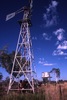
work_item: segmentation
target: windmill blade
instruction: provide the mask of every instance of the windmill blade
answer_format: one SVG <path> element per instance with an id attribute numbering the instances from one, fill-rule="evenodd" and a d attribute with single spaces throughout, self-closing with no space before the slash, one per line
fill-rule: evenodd
<path id="1" fill-rule="evenodd" d="M 23 7 L 21 8 L 14 13 L 17 14 L 23 11 L 24 11 Z"/>
<path id="2" fill-rule="evenodd" d="M 6 21 L 7 21 L 15 16 L 15 12 L 12 13 L 7 15 L 6 17 Z"/>

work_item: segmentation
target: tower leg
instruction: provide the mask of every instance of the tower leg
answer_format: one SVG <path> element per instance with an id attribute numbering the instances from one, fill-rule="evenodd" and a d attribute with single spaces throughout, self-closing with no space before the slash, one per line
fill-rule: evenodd
<path id="1" fill-rule="evenodd" d="M 20 88 L 19 90 L 25 91 L 23 90 L 28 91 L 26 90 L 30 91 L 29 90 L 33 91 L 34 94 L 34 89 L 33 74 L 33 64 L 32 66 L 33 61 L 31 47 L 31 45 L 30 32 L 28 23 L 24 22 L 26 23 L 22 23 L 21 26 L 20 32 L 17 45 L 15 55 L 12 69 L 10 79 L 9 85 L 7 93 L 9 93 L 10 90 L 18 90 L 18 87 L 17 85 L 16 88 L 12 85 L 16 85 L 14 84 L 18 85 L 17 84 L 16 80 L 17 82 L 17 78 L 20 78 L 18 79 L 23 81 L 21 82 L 27 81 L 27 84 L 26 83 L 24 84 L 28 85 L 26 84 L 30 85 L 24 88 L 22 85 L 23 88 Z M 14 80 L 13 78 L 14 76 Z"/>

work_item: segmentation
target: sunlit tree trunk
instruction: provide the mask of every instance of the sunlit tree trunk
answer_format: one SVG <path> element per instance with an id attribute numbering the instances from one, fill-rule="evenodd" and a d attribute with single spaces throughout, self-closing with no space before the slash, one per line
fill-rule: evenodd
<path id="1" fill-rule="evenodd" d="M 0 81 L 2 81 L 3 76 L 1 72 L 0 75 Z"/>
<path id="2" fill-rule="evenodd" d="M 57 73 L 55 73 L 55 78 L 57 80 L 55 80 L 57 84 L 58 80 Z"/>

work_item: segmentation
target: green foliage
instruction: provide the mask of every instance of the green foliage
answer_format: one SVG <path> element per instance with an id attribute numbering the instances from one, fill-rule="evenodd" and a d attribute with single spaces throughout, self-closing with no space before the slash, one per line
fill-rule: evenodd
<path id="1" fill-rule="evenodd" d="M 0 61 L 1 67 L 5 68 L 5 69 L 10 75 L 12 68 L 15 54 L 15 51 L 13 51 L 10 53 L 8 53 L 8 51 L 4 49 L 5 50 L 0 50 Z M 14 69 L 12 70 L 17 71 L 21 70 L 20 69 L 19 64 L 22 66 L 24 71 L 27 69 L 30 64 L 30 61 L 27 61 L 25 57 L 21 58 L 23 59 L 20 58 L 21 54 L 19 51 L 17 54 L 17 58 L 15 62 Z M 16 77 L 17 75 L 17 73 L 13 73 L 13 77 Z M 20 73 L 20 76 L 24 74 L 22 73 Z M 24 64 L 24 68 L 23 66 Z M 19 63 L 18 64 L 18 62 L 19 62 Z"/>
<path id="2" fill-rule="evenodd" d="M 11 73 L 13 61 L 15 52 L 13 52 L 10 54 L 8 54 L 8 53 L 4 51 L 0 51 L 0 59 L 1 67 L 5 68 L 8 73 L 10 74 Z"/>
<path id="3" fill-rule="evenodd" d="M 60 76 L 60 69 L 58 68 L 54 68 L 50 71 L 51 72 L 49 73 L 54 72 L 59 79 Z"/>
<path id="4" fill-rule="evenodd" d="M 0 75 L 0 80 L 2 80 L 3 76 L 1 72 Z"/>

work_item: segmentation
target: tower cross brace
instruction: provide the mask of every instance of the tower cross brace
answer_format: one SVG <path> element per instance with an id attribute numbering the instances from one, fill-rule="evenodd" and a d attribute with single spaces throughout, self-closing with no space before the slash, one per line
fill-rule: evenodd
<path id="1" fill-rule="evenodd" d="M 32 70 L 34 70 L 33 61 L 32 48 L 32 44 L 30 34 L 31 19 L 30 21 L 31 12 L 29 11 L 31 11 L 29 7 L 24 7 L 23 9 L 24 13 L 23 18 L 21 21 L 19 21 L 21 28 L 20 26 L 20 31 L 18 39 L 18 41 L 17 45 L 14 59 L 11 73 L 10 78 L 8 89 L 7 93 L 9 93 L 10 90 L 23 90 L 21 91 L 27 90 L 25 91 L 29 90 L 32 90 L 34 93 L 34 86 L 33 75 L 34 71 Z M 19 84 L 23 84 L 21 83 L 25 82 L 25 84 L 19 87 Z M 17 85 L 15 84 L 18 83 Z"/>

